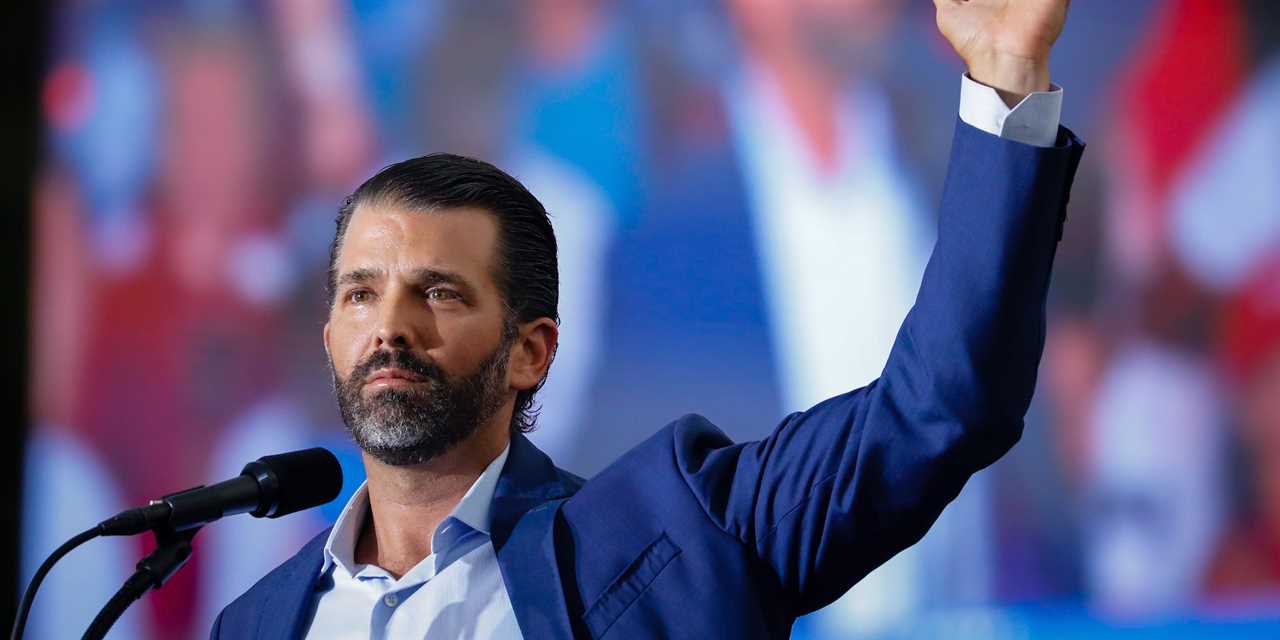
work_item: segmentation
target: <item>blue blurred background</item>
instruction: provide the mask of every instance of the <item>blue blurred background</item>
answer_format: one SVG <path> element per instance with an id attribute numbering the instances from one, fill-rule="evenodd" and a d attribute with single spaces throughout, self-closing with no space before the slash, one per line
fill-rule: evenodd
<path id="1" fill-rule="evenodd" d="M 930 247 L 963 69 L 935 28 L 931 3 L 884 0 L 318 0 L 137 2 L 67 2 L 50 10 L 40 106 L 45 131 L 33 190 L 29 398 L 32 423 L 23 475 L 22 583 L 53 546 L 106 515 L 169 491 L 230 476 L 262 454 L 321 444 L 340 454 L 348 478 L 344 496 L 326 508 L 276 521 L 228 519 L 202 531 L 193 560 L 168 586 L 137 603 L 116 628 L 116 638 L 201 638 L 218 610 L 328 523 L 364 476 L 335 408 L 321 344 L 327 252 L 340 199 L 385 163 L 442 149 L 487 158 L 522 179 L 550 210 L 560 243 L 562 337 L 534 440 L 565 468 L 589 476 L 681 413 L 702 412 L 738 440 L 765 436 L 783 415 L 874 379 L 912 299 Z M 1052 60 L 1053 80 L 1066 88 L 1063 121 L 1089 143 L 1056 262 L 1047 348 L 1024 439 L 1008 457 L 975 477 L 924 540 L 869 576 L 840 601 L 796 623 L 795 638 L 1275 637 L 1280 634 L 1280 21 L 1280 6 L 1269 0 L 1076 2 Z M 141 538 L 94 541 L 48 579 L 32 617 L 31 638 L 76 638 L 151 543 Z"/>

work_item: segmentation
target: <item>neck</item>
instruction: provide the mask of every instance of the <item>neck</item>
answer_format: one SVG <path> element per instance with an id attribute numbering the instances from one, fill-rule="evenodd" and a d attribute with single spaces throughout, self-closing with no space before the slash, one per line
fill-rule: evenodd
<path id="1" fill-rule="evenodd" d="M 438 525 L 449 514 L 487 466 L 499 455 L 509 442 L 508 423 L 495 421 L 484 426 L 452 449 L 432 460 L 417 465 L 401 466 L 388 465 L 363 453 L 371 511 L 363 526 L 355 551 L 356 563 L 377 565 L 398 578 L 432 553 L 431 538 Z"/>

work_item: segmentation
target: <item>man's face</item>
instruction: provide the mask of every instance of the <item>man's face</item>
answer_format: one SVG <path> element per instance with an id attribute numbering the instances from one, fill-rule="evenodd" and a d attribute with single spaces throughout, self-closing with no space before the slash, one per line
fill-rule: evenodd
<path id="1" fill-rule="evenodd" d="M 358 206 L 349 223 L 337 261 L 337 287 L 325 334 L 339 406 L 348 429 L 362 449 L 387 464 L 404 465 L 428 461 L 467 438 L 506 406 L 509 414 L 514 395 L 508 383 L 507 364 L 513 335 L 505 330 L 505 307 L 492 275 L 498 228 L 495 217 L 487 211 L 465 208 L 423 212 L 393 205 L 365 204 Z"/>

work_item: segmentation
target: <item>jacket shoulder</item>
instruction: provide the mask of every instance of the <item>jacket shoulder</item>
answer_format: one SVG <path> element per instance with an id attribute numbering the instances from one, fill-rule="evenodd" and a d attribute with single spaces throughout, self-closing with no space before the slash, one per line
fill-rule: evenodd
<path id="1" fill-rule="evenodd" d="M 632 512 L 654 509 L 656 515 L 671 515 L 673 493 L 691 493 L 691 488 L 686 481 L 687 468 L 698 466 L 698 461 L 713 451 L 737 445 L 711 421 L 699 414 L 687 414 L 670 423 L 628 451 L 584 484 L 569 501 L 568 510 L 569 515 L 585 515 L 594 508 L 614 509 L 621 507 Z"/>

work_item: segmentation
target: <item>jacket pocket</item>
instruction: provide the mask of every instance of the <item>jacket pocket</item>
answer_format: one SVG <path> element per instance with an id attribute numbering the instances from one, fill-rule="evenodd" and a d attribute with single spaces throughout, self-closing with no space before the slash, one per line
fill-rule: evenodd
<path id="1" fill-rule="evenodd" d="M 584 621 L 593 638 L 600 638 L 627 608 L 638 599 L 661 572 L 682 551 L 670 539 L 664 531 L 641 552 L 613 582 L 605 590 L 585 612 Z"/>

